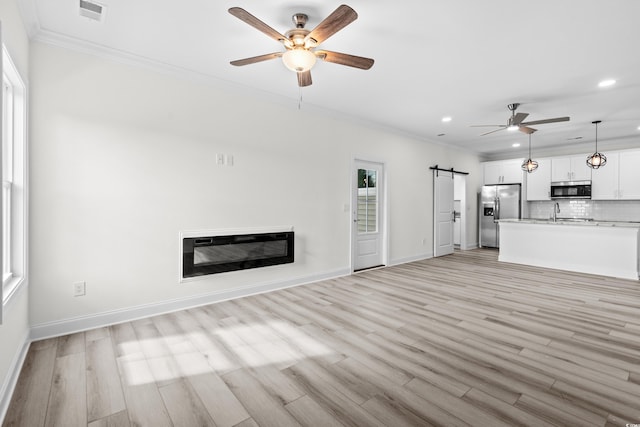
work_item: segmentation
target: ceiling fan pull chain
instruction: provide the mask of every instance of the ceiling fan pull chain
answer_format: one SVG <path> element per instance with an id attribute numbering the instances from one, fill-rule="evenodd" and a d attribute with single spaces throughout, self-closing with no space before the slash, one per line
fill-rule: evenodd
<path id="1" fill-rule="evenodd" d="M 302 90 L 300 86 L 299 89 L 299 95 L 298 106 L 298 110 L 302 109 L 301 108 L 302 102 Z"/>

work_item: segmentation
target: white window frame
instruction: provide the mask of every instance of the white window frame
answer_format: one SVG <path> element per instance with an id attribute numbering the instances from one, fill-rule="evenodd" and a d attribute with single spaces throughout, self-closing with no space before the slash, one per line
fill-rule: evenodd
<path id="1" fill-rule="evenodd" d="M 2 44 L 2 57 L 0 67 L 2 78 L 2 121 L 1 125 L 2 145 L 0 168 L 2 179 L 2 198 L 0 202 L 0 213 L 2 213 L 2 225 L 1 230 L 2 242 L 0 246 L 2 266 L 2 285 L 0 289 L 0 324 L 2 320 L 2 310 L 16 293 L 22 284 L 26 282 L 27 268 L 27 139 L 27 89 L 4 44 Z"/>

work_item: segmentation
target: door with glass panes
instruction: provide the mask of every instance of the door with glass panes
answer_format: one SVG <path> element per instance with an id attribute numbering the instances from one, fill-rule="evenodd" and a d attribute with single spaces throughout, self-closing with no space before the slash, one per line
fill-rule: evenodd
<path id="1" fill-rule="evenodd" d="M 353 210 L 353 267 L 353 271 L 384 265 L 384 227 L 385 223 L 383 218 L 384 184 L 383 164 L 379 163 L 357 160 L 354 167 Z"/>

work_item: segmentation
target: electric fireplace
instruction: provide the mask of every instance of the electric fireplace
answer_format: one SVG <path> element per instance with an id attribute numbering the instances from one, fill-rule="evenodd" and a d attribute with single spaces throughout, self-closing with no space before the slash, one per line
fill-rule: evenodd
<path id="1" fill-rule="evenodd" d="M 282 232 L 269 232 L 242 234 L 235 234 L 187 237 L 182 237 L 182 277 L 187 278 L 238 270 L 249 269 L 294 262 L 294 231 L 284 231 Z"/>

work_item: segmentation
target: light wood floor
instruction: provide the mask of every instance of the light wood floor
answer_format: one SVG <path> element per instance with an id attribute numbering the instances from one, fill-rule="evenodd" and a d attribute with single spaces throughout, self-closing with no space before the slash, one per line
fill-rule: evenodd
<path id="1" fill-rule="evenodd" d="M 402 426 L 406 425 L 479 426 L 606 426 L 640 422 L 640 282 L 498 263 L 496 250 L 463 251 L 449 256 L 356 274 L 350 276 L 32 343 L 4 425 L 11 426 L 257 426 Z"/>

